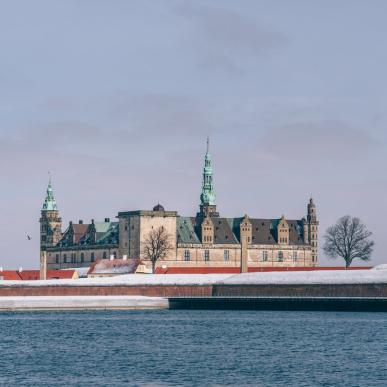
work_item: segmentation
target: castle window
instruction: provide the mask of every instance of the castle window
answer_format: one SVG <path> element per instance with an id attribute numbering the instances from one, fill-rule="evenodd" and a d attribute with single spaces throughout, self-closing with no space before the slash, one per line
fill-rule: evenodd
<path id="1" fill-rule="evenodd" d="M 103 253 L 103 259 L 107 259 L 107 254 L 105 250 Z"/>
<path id="2" fill-rule="evenodd" d="M 262 260 L 263 262 L 267 262 L 268 260 L 268 251 L 262 251 Z"/>
<path id="3" fill-rule="evenodd" d="M 84 261 L 84 254 L 83 251 L 80 255 L 80 258 L 82 264 Z"/>
<path id="4" fill-rule="evenodd" d="M 283 262 L 283 251 L 278 251 L 277 258 L 278 256 L 278 262 Z"/>
<path id="5" fill-rule="evenodd" d="M 186 261 L 190 261 L 190 251 L 188 250 L 184 250 L 184 260 Z"/>
<path id="6" fill-rule="evenodd" d="M 59 262 L 59 254 L 56 254 L 55 261 L 58 265 Z"/>
<path id="7" fill-rule="evenodd" d="M 63 262 L 66 263 L 67 263 L 67 254 L 64 254 L 63 257 Z"/>
<path id="8" fill-rule="evenodd" d="M 115 252 L 113 252 L 113 258 L 116 259 L 117 255 L 117 253 Z"/>
<path id="9" fill-rule="evenodd" d="M 297 251 L 293 251 L 293 260 L 295 263 L 298 259 L 298 252 Z"/>
<path id="10" fill-rule="evenodd" d="M 209 261 L 210 259 L 210 255 L 209 250 L 205 250 L 204 253 L 204 261 Z"/>
<path id="11" fill-rule="evenodd" d="M 229 261 L 229 250 L 224 250 L 224 259 L 225 261 Z"/>
<path id="12" fill-rule="evenodd" d="M 94 252 L 91 252 L 91 262 L 94 262 L 95 257 Z"/>

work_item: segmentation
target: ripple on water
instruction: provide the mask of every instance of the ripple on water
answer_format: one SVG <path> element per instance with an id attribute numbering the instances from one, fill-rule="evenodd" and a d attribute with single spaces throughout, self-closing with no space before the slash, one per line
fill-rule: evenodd
<path id="1" fill-rule="evenodd" d="M 239 311 L 164 311 L 61 312 L 39 313 L 0 313 L 0 385 L 75 385 L 79 386 L 98 385 L 147 385 L 152 386 L 177 385 L 300 386 L 387 386 L 385 375 L 387 360 L 387 314 L 377 313 L 293 312 Z"/>

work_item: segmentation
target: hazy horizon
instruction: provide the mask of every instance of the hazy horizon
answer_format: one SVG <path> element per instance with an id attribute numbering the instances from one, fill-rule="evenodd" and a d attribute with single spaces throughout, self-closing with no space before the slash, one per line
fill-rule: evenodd
<path id="1" fill-rule="evenodd" d="M 168 210 L 175 210 L 182 215 L 195 215 L 198 209 L 206 137 L 210 136 L 218 210 L 223 217 L 244 216 L 267 218 L 303 218 L 311 193 L 316 203 L 320 225 L 319 242 L 321 247 L 325 229 L 346 214 L 360 217 L 374 234 L 375 248 L 371 262 L 356 262 L 362 265 L 386 263 L 387 240 L 383 223 L 387 212 L 387 129 L 387 54 L 382 45 L 387 32 L 385 1 L 254 1 L 101 1 L 0 1 L 2 10 L 0 14 L 0 153 L 2 189 L 0 195 L 0 266 L 7 268 L 37 268 L 39 256 L 39 218 L 50 171 L 64 230 L 70 221 L 114 218 L 120 210 L 150 209 L 159 202 Z M 319 261 L 320 265 L 343 265 L 343 261 L 326 259 L 320 248 Z"/>

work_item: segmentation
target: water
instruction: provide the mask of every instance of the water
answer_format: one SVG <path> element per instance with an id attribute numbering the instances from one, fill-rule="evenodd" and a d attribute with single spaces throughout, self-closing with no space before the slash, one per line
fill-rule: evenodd
<path id="1" fill-rule="evenodd" d="M 76 386 L 178 385 L 195 386 L 227 385 L 246 386 L 387 386 L 387 313 L 279 312 L 245 311 L 167 311 L 7 313 L 0 313 L 0 385 L 53 386 L 59 385 Z"/>

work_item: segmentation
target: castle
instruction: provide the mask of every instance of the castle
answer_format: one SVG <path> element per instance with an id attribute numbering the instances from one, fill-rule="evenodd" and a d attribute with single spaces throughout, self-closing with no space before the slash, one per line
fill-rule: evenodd
<path id="1" fill-rule="evenodd" d="M 307 216 L 297 220 L 291 220 L 284 217 L 269 219 L 252 218 L 247 215 L 235 218 L 222 218 L 217 210 L 213 181 L 212 161 L 207 139 L 207 148 L 204 160 L 203 178 L 199 212 L 193 217 L 180 216 L 176 211 L 167 211 L 159 203 L 151 210 L 142 210 L 119 212 L 115 222 L 107 218 L 102 222 L 91 221 L 88 225 L 80 221 L 76 223 L 70 222 L 66 230 L 62 233 L 62 222 L 54 196 L 51 179 L 48 184 L 47 193 L 41 212 L 40 229 L 41 252 L 47 259 L 47 269 L 60 269 L 74 267 L 88 267 L 93 262 L 100 259 L 131 258 L 140 258 L 144 261 L 142 245 L 152 229 L 163 227 L 167 232 L 170 239 L 171 248 L 165 258 L 156 265 L 163 267 L 239 267 L 243 273 L 254 267 L 309 267 L 317 265 L 318 223 L 315 204 L 312 197 L 307 206 Z"/>

